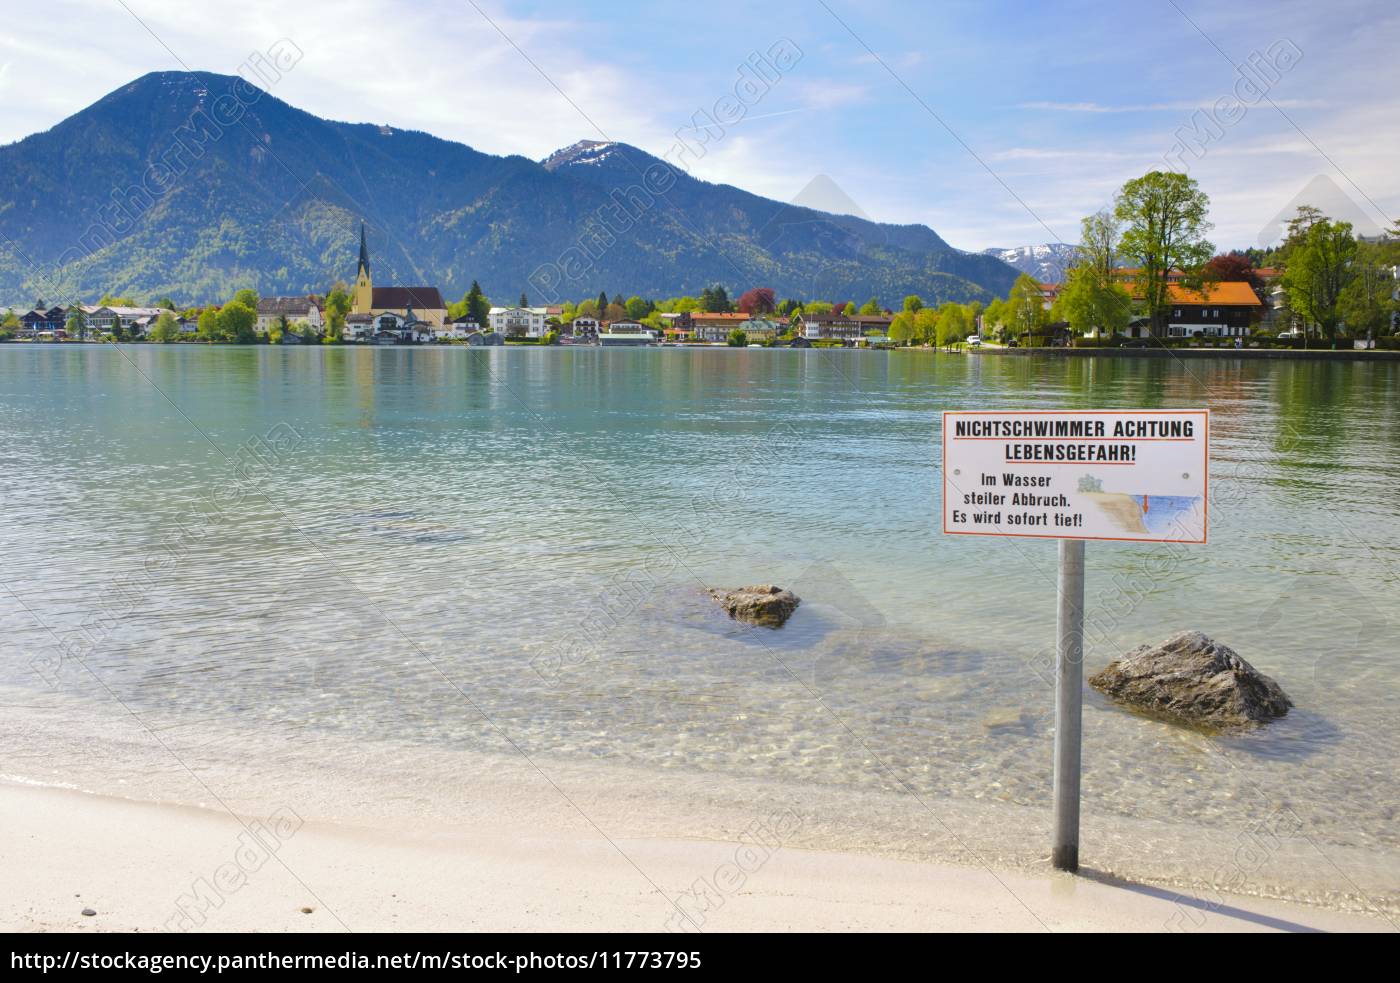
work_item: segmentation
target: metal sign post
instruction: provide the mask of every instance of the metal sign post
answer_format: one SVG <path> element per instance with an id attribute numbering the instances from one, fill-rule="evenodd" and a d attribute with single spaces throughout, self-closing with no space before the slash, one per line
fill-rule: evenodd
<path id="1" fill-rule="evenodd" d="M 1057 642 L 1055 673 L 1056 696 L 1053 795 L 1054 827 L 1053 831 L 1052 864 L 1057 869 L 1073 872 L 1078 870 L 1082 728 L 1084 578 L 1084 541 L 1061 539 L 1059 543 Z"/>
<path id="2" fill-rule="evenodd" d="M 1006 412 L 945 412 L 943 424 L 943 525 L 945 534 L 1047 538 L 1059 540 L 1056 639 L 1052 865 L 1074 873 L 1079 865 L 1086 540 L 1169 543 L 1205 543 L 1208 514 L 1208 410 L 1049 410 Z"/>

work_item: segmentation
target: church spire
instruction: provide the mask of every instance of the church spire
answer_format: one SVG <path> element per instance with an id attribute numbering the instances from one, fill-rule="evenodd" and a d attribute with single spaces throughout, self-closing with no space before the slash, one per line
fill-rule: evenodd
<path id="1" fill-rule="evenodd" d="M 374 292 L 371 279 L 369 257 L 364 223 L 362 220 L 360 234 L 360 247 L 359 262 L 352 299 L 352 312 L 368 314 L 373 312 L 373 298 Z"/>

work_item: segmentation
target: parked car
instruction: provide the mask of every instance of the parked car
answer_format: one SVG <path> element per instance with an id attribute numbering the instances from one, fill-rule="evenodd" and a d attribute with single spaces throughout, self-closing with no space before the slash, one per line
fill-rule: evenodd
<path id="1" fill-rule="evenodd" d="M 971 346 L 978 347 L 981 345 L 981 340 L 980 335 L 975 334 L 970 336 L 966 339 L 966 343 Z"/>

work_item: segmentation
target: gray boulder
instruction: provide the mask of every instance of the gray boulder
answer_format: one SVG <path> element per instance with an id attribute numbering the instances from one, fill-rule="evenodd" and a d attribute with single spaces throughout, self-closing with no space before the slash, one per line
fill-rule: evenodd
<path id="1" fill-rule="evenodd" d="M 772 585 L 753 585 L 730 590 L 713 589 L 708 592 L 725 610 L 732 618 L 752 624 L 776 629 L 783 625 L 800 604 L 800 599 L 791 591 Z"/>
<path id="2" fill-rule="evenodd" d="M 1198 631 L 1184 631 L 1176 634 L 1155 646 L 1144 645 L 1126 654 L 1089 679 L 1091 685 L 1113 698 L 1148 713 L 1193 726 L 1219 730 L 1230 730 L 1259 724 L 1284 715 L 1293 703 L 1273 679 L 1258 672 L 1234 651 Z"/>

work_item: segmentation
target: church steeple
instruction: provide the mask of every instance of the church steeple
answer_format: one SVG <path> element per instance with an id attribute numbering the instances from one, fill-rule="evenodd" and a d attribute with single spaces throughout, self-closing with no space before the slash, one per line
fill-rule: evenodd
<path id="1" fill-rule="evenodd" d="M 370 270 L 370 265 L 365 226 L 362 220 L 360 232 L 360 252 L 356 280 L 352 300 L 352 313 L 372 313 L 373 291 Z"/>

